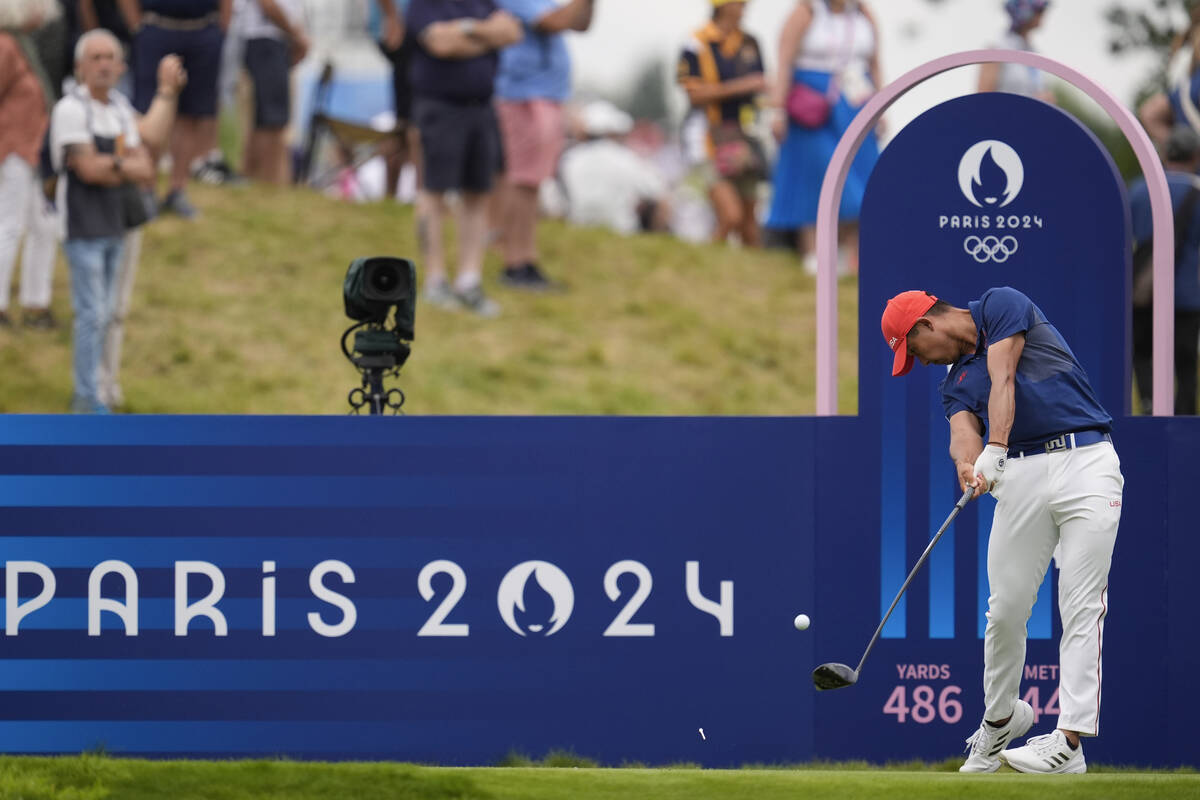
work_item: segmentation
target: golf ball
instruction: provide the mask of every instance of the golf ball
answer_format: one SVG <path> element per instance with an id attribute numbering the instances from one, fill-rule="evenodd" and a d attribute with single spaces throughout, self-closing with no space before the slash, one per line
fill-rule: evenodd
<path id="1" fill-rule="evenodd" d="M 810 627 L 810 618 L 805 614 L 798 614 L 794 619 L 794 625 L 796 629 L 802 631 Z"/>

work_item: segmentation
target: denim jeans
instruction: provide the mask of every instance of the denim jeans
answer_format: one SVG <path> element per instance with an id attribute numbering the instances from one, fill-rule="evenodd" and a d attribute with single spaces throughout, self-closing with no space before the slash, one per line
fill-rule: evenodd
<path id="1" fill-rule="evenodd" d="M 98 375 L 106 334 L 116 298 L 116 278 L 122 254 L 124 236 L 74 240 L 65 241 L 64 250 L 69 264 L 74 315 L 73 330 L 73 369 L 74 385 L 73 410 L 87 413 L 108 411 L 99 395 Z"/>

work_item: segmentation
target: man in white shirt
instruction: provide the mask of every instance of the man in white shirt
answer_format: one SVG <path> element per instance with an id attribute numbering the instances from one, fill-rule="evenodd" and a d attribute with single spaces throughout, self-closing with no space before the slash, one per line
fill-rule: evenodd
<path id="1" fill-rule="evenodd" d="M 76 47 L 75 57 L 78 86 L 55 105 L 51 122 L 51 157 L 59 174 L 58 205 L 62 212 L 65 239 L 64 250 L 69 264 L 74 315 L 73 332 L 74 411 L 81 413 L 108 413 L 99 393 L 98 374 L 106 330 L 115 298 L 114 290 L 129 221 L 127 199 L 141 200 L 138 191 L 126 192 L 125 185 L 150 181 L 154 166 L 140 138 L 132 106 L 114 87 L 126 69 L 120 42 L 108 31 L 99 29 L 83 34 Z"/>
<path id="2" fill-rule="evenodd" d="M 664 218 L 667 207 L 667 187 L 665 181 L 652 166 L 617 139 L 633 130 L 633 121 L 630 116 L 606 101 L 594 101 L 583 109 L 580 120 L 589 139 L 568 149 L 562 158 L 560 173 L 569 202 L 568 219 L 574 224 L 603 226 L 625 235 L 657 227 L 649 221 Z"/>

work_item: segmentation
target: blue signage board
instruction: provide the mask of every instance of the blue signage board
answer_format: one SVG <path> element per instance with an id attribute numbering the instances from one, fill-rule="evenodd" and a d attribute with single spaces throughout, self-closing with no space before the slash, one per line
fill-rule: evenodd
<path id="1" fill-rule="evenodd" d="M 857 418 L 746 419 L 46 417 L 0 417 L 0 562 L 5 571 L 4 636 L 0 641 L 0 752 L 67 753 L 99 748 L 118 755 L 414 760 L 447 764 L 490 764 L 515 751 L 536 756 L 564 747 L 611 764 L 693 762 L 714 766 L 833 759 L 943 758 L 958 751 L 981 713 L 976 605 L 977 534 L 969 518 L 942 541 L 953 557 L 954 636 L 934 635 L 939 580 L 927 571 L 910 589 L 903 635 L 882 639 L 855 688 L 817 694 L 808 673 L 819 661 L 855 662 L 897 586 L 883 584 L 876 429 Z M 1184 727 L 1200 710 L 1189 683 L 1199 649 L 1184 625 L 1192 565 L 1200 556 L 1187 494 L 1200 477 L 1192 454 L 1200 444 L 1197 421 L 1136 419 L 1117 426 L 1127 480 L 1126 513 L 1111 584 L 1103 736 L 1088 748 L 1092 761 L 1152 764 L 1197 763 Z M 1040 714 L 1054 714 L 1055 626 L 1031 645 L 1025 692 L 1036 691 Z M 907 536 L 904 556 L 914 561 L 929 533 L 921 525 Z M 914 482 L 910 512 L 941 516 Z M 1147 738 L 1145 720 L 1155 720 L 1177 735 Z M 797 612 L 813 617 L 809 631 L 792 629 Z"/>
<path id="2" fill-rule="evenodd" d="M 812 638 L 792 630 L 792 616 L 812 606 L 812 464 L 802 456 L 781 465 L 776 450 L 811 453 L 814 421 L 415 419 L 159 418 L 95 420 L 0 417 L 0 558 L 6 570 L 5 633 L 0 649 L 0 751 L 69 752 L 101 746 L 114 753 L 277 754 L 314 758 L 388 758 L 454 763 L 494 763 L 511 750 L 536 755 L 564 746 L 612 763 L 647 759 L 731 764 L 811 753 L 811 693 L 796 685 L 797 667 L 813 661 Z"/>

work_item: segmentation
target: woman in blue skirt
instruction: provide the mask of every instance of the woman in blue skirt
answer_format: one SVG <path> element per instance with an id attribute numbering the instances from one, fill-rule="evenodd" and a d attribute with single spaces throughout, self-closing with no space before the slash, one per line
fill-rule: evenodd
<path id="1" fill-rule="evenodd" d="M 777 230 L 799 230 L 799 247 L 807 270 L 815 272 L 814 247 L 818 200 L 825 173 L 837 144 L 858 112 L 880 85 L 876 24 L 864 5 L 854 0 L 799 0 L 781 32 L 779 52 L 779 76 L 774 88 L 773 105 L 779 109 L 774 122 L 775 136 L 782 142 L 774 174 L 772 205 L 766 227 Z M 839 209 L 847 268 L 852 272 L 857 270 L 857 236 L 854 224 L 858 219 L 865 185 L 880 152 L 873 133 L 863 143 L 847 177 Z M 832 100 L 830 115 L 821 127 L 809 128 L 788 116 L 788 97 L 796 84 L 803 84 Z"/>

